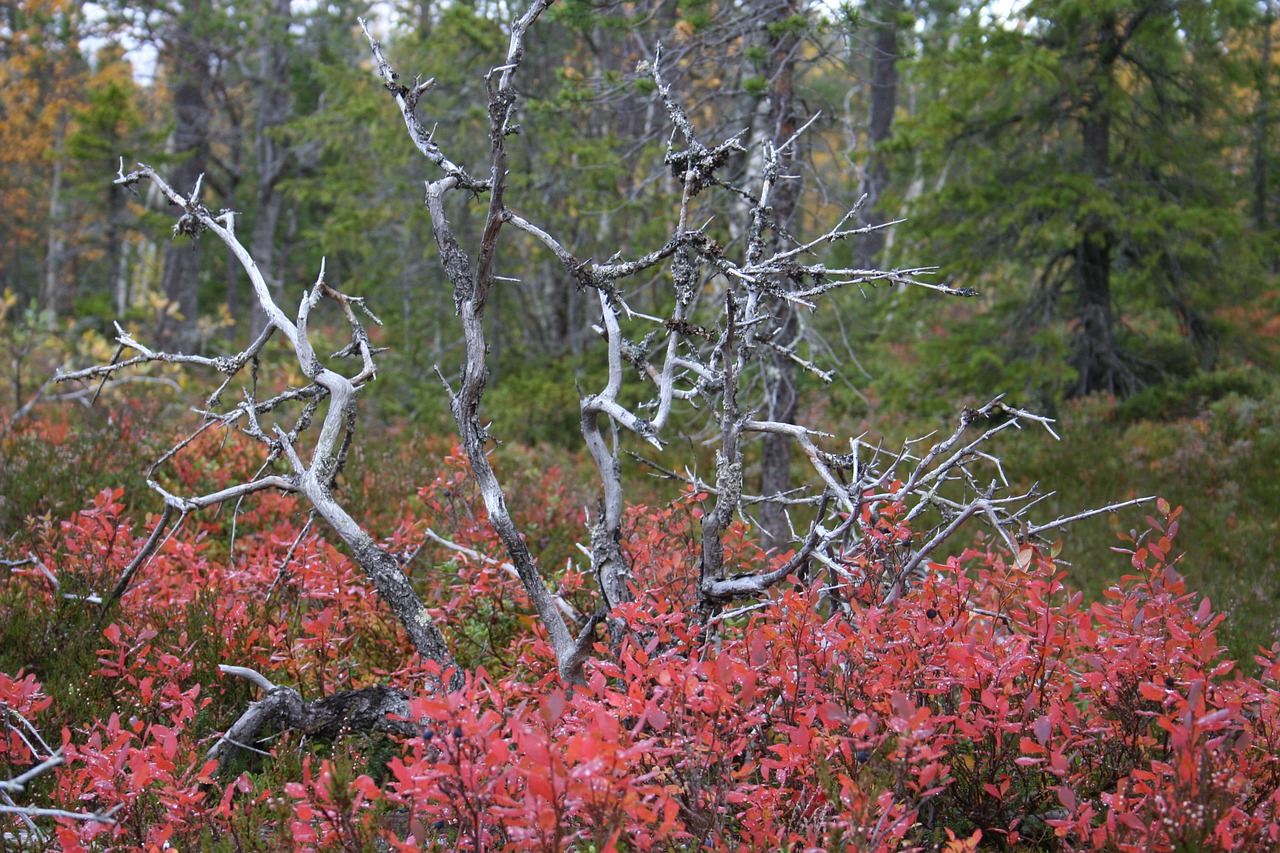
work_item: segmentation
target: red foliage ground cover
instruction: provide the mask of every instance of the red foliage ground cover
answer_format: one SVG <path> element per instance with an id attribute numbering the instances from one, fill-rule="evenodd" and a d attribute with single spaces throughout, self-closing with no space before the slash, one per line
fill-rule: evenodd
<path id="1" fill-rule="evenodd" d="M 406 658 L 398 630 L 346 557 L 301 524 L 306 516 L 290 497 L 266 497 L 232 522 L 228 518 L 192 519 L 162 548 L 101 630 L 96 678 L 115 701 L 111 709 L 55 707 L 31 671 L 0 672 L 0 768 L 7 779 L 47 756 L 31 732 L 72 719 L 53 740 L 67 761 L 18 798 L 23 804 L 110 814 L 114 824 L 56 819 L 56 839 L 65 850 L 192 848 L 221 841 L 227 849 L 364 849 L 377 839 L 395 850 L 774 850 L 1031 849 L 1161 851 L 1280 849 L 1280 673 L 1276 647 L 1259 653 L 1260 675 L 1242 678 L 1215 640 L 1223 616 L 1185 586 L 1174 565 L 1179 510 L 1162 505 L 1149 533 L 1123 541 L 1122 579 L 1097 603 L 1070 591 L 1051 554 L 1030 548 L 1014 556 L 979 544 L 933 569 L 928 582 L 890 603 L 878 596 L 875 563 L 852 566 L 866 582 L 863 588 L 832 590 L 826 577 L 794 578 L 757 605 L 732 615 L 693 613 L 688 542 L 698 534 L 699 495 L 666 506 L 633 508 L 624 547 L 646 585 L 622 614 L 631 633 L 599 645 L 584 688 L 568 690 L 514 580 L 495 562 L 430 547 L 405 565 L 472 670 L 462 691 L 442 695 L 426 692 L 425 667 Z M 248 694 L 242 683 L 216 676 L 217 662 L 252 667 L 313 697 L 381 680 L 407 691 L 417 736 L 397 744 L 377 774 L 364 773 L 286 737 L 270 746 L 277 759 L 294 749 L 302 772 L 279 785 L 265 760 L 228 779 L 204 755 L 221 732 L 211 719 L 237 713 Z M 16 568 L 4 581 L 4 602 L 57 611 L 66 588 L 110 589 L 147 534 L 124 518 L 120 491 L 103 491 L 82 513 L 44 525 L 35 549 L 41 567 Z M 499 555 L 456 452 L 388 525 L 387 547 L 410 555 L 428 524 L 482 554 Z M 550 470 L 520 513 L 549 552 L 581 535 L 583 518 Z M 583 604 L 588 593 L 573 560 L 566 558 L 558 592 Z M 738 535 L 730 556 L 743 567 L 771 559 Z M 911 531 L 885 524 L 884 559 Z M 255 844 L 244 837 L 247 813 L 254 817 Z"/>

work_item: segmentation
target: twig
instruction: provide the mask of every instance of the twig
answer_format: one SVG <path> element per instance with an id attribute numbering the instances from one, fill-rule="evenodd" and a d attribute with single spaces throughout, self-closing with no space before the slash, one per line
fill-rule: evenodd
<path id="1" fill-rule="evenodd" d="M 230 665 L 219 665 L 219 669 L 223 674 L 243 678 L 250 681 L 265 691 L 272 691 L 278 687 L 265 676 L 255 670 L 249 668 Z"/>
<path id="2" fill-rule="evenodd" d="M 1042 525 L 1030 527 L 1020 535 L 1024 540 L 1040 534 L 1047 530 L 1055 529 L 1074 522 L 1106 513 L 1114 513 L 1122 509 L 1155 501 L 1158 497 L 1153 495 L 1121 502 L 1063 517 Z"/>
<path id="3" fill-rule="evenodd" d="M 151 556 L 155 553 L 174 511 L 174 507 L 167 502 L 163 506 L 161 514 L 157 520 L 149 537 L 142 547 L 122 573 L 118 581 L 104 602 L 95 627 L 95 632 L 101 628 L 111 606 L 123 596 L 137 571 L 150 561 Z"/>
<path id="4" fill-rule="evenodd" d="M 116 824 L 115 820 L 102 814 L 72 812 L 67 810 L 20 806 L 0 805 L 0 813 L 7 813 L 23 815 L 31 817 L 48 817 L 80 821 L 86 821 L 107 824 Z"/>

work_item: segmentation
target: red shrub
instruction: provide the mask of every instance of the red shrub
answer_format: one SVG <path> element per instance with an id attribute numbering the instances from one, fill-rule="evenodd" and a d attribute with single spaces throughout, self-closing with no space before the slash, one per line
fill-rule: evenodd
<path id="1" fill-rule="evenodd" d="M 699 525 L 699 495 L 661 509 L 634 508 L 621 543 L 646 587 L 612 615 L 627 630 L 602 629 L 585 687 L 567 691 L 556 681 L 556 660 L 507 570 L 459 462 L 454 459 L 401 516 L 388 548 L 409 559 L 430 524 L 475 554 L 428 547 L 407 565 L 437 617 L 470 643 L 469 658 L 486 661 L 457 693 L 414 698 L 410 713 L 419 730 L 386 764 L 383 784 L 339 761 L 304 762 L 302 778 L 269 792 L 246 776 L 218 781 L 202 755 L 216 733 L 196 721 L 217 695 L 210 660 L 258 667 L 278 682 L 327 693 L 380 675 L 416 694 L 427 667 L 404 660 L 399 634 L 348 560 L 314 532 L 301 536 L 289 506 L 271 506 L 230 550 L 193 519 L 158 552 L 104 629 L 96 678 L 110 678 L 118 710 L 62 735 L 68 765 L 55 771 L 53 798 L 64 809 L 113 811 L 117 825 L 64 822 L 59 837 L 65 846 L 144 850 L 166 843 L 190 847 L 211 827 L 231 826 L 239 810 L 274 801 L 289 815 L 270 828 L 279 847 L 356 849 L 378 834 L 398 850 L 716 849 L 973 850 L 980 842 L 1078 850 L 1265 850 L 1280 847 L 1280 665 L 1275 648 L 1261 655 L 1259 677 L 1241 678 L 1216 642 L 1221 617 L 1187 589 L 1172 564 L 1178 512 L 1164 507 L 1150 534 L 1125 543 L 1132 572 L 1095 604 L 1068 590 L 1048 553 L 1026 546 L 1015 556 L 979 547 L 939 565 L 907 595 L 886 597 L 877 581 L 911 532 L 888 508 L 874 534 L 883 539 L 844 568 L 854 582 L 794 577 L 763 601 L 732 613 L 695 612 L 689 558 Z M 45 533 L 37 554 L 64 587 L 109 588 L 143 536 L 119 519 L 121 495 L 104 491 L 91 508 Z M 579 536 L 584 519 L 549 500 L 522 508 L 523 522 L 555 549 Z M 0 708 L 27 716 L 51 713 L 37 681 L 21 673 L 0 677 Z M 726 565 L 752 570 L 769 560 L 740 529 L 726 536 Z M 593 603 L 579 568 L 567 559 L 556 589 L 585 613 Z M 43 606 L 58 606 L 45 576 L 31 571 L 10 577 Z M 10 726 L 0 761 L 17 770 L 34 756 Z M 557 495 L 549 474 L 540 493 Z"/>

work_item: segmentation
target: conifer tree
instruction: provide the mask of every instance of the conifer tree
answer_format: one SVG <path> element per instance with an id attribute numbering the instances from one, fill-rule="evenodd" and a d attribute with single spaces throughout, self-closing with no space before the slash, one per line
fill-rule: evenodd
<path id="1" fill-rule="evenodd" d="M 1130 313 L 1157 306 L 1168 310 L 1204 366 L 1214 361 L 1214 343 L 1207 311 L 1243 274 L 1229 250 L 1239 233 L 1240 217 L 1223 158 L 1223 110 L 1230 109 L 1231 58 L 1224 46 L 1234 26 L 1243 23 L 1241 6 L 1218 0 L 1107 0 L 1093 3 L 1035 0 L 1004 22 L 981 7 L 971 9 L 944 51 L 926 59 L 920 71 L 933 77 L 933 97 L 914 124 L 908 140 L 925 146 L 930 155 L 924 184 L 940 188 L 923 196 L 917 229 L 932 236 L 933 256 L 946 258 L 949 271 L 963 273 L 1003 262 L 1014 275 L 1035 283 L 1023 293 L 1015 327 L 1022 332 L 1064 326 L 1070 340 L 1068 395 L 1132 393 L 1159 373 L 1161 355 L 1147 351 L 1125 319 Z"/>

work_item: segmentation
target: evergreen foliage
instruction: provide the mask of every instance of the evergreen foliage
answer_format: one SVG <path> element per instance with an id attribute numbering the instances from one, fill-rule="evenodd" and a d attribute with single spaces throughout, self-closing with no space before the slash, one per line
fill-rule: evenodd
<path id="1" fill-rule="evenodd" d="M 1129 394 L 1183 366 L 1165 353 L 1149 352 L 1144 342 L 1158 328 L 1174 328 L 1194 346 L 1199 367 L 1214 365 L 1219 333 L 1212 312 L 1261 286 L 1264 276 L 1248 250 L 1250 238 L 1232 160 L 1242 144 L 1233 111 L 1243 68 L 1231 46 L 1248 24 L 1247 8 L 1232 2 L 1032 2 L 1002 21 L 980 7 L 960 16 L 944 46 L 926 51 L 917 64 L 923 105 L 896 144 L 906 156 L 920 158 L 925 191 L 911 205 L 922 242 L 956 274 L 980 284 L 1004 314 L 1006 353 L 1035 359 L 1048 351 L 1053 368 L 1070 367 L 1070 375 L 1039 377 L 1037 389 L 1049 395 Z M 1062 331 L 1071 339 L 1065 366 L 1058 358 Z"/>

